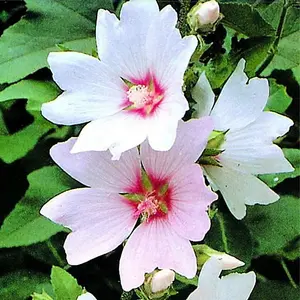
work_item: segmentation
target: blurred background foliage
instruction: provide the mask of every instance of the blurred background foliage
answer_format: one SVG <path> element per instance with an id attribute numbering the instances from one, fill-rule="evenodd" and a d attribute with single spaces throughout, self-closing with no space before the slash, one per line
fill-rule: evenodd
<path id="1" fill-rule="evenodd" d="M 49 155 L 51 145 L 79 134 L 80 126 L 67 127 L 54 125 L 43 118 L 40 113 L 41 104 L 54 99 L 61 92 L 52 79 L 46 59 L 49 52 L 75 50 L 92 55 L 96 53 L 95 38 L 95 25 L 97 9 L 102 8 L 119 13 L 122 1 L 102 0 L 28 0 L 24 1 L 0 1 L 0 172 L 1 176 L 0 219 L 0 300 L 19 300 L 30 299 L 31 294 L 44 290 L 52 296 L 54 287 L 57 300 L 67 300 L 56 287 L 60 279 L 78 291 L 77 283 L 57 268 L 52 269 L 52 288 L 50 282 L 51 265 L 65 268 L 77 279 L 78 283 L 100 299 L 120 299 L 122 291 L 119 281 L 118 266 L 122 246 L 110 253 L 80 266 L 72 267 L 67 265 L 62 245 L 67 233 L 63 227 L 54 224 L 38 214 L 41 206 L 56 194 L 80 185 L 54 165 Z M 299 299 L 300 220 L 299 191 L 300 158 L 299 153 L 299 123 L 300 41 L 299 2 L 286 0 L 266 1 L 261 0 L 251 1 L 219 1 L 224 18 L 214 32 L 205 36 L 202 57 L 192 60 L 185 76 L 185 90 L 191 109 L 186 116 L 197 115 L 197 104 L 190 98 L 190 89 L 196 82 L 201 72 L 205 71 L 214 90 L 217 95 L 241 57 L 247 59 L 246 70 L 249 77 L 267 77 L 270 85 L 270 95 L 266 109 L 284 114 L 292 118 L 295 124 L 286 136 L 275 141 L 284 149 L 285 155 L 295 168 L 293 173 L 264 175 L 260 178 L 281 195 L 281 199 L 272 205 L 248 207 L 247 217 L 241 221 L 235 220 L 229 213 L 222 199 L 213 206 L 218 209 L 212 220 L 212 227 L 203 242 L 216 249 L 234 255 L 247 263 L 240 271 L 253 270 L 257 273 L 257 284 L 251 296 L 252 300 L 265 300 Z M 192 280 L 186 284 L 176 280 L 174 286 L 179 292 L 173 299 L 184 299 L 194 288 Z M 170 4 L 180 13 L 181 4 L 185 0 L 159 1 L 161 7 Z M 121 299 L 134 299 L 135 295 L 123 294 Z"/>

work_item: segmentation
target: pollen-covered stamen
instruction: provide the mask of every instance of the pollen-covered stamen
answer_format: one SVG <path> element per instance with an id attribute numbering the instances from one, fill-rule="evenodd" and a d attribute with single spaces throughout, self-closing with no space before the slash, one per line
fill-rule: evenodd
<path id="1" fill-rule="evenodd" d="M 148 196 L 150 197 L 146 197 L 145 200 L 138 204 L 137 208 L 139 215 L 142 215 L 142 219 L 148 220 L 149 217 L 156 214 L 158 212 L 159 208 L 159 202 L 156 198 L 155 196 Z"/>
<path id="2" fill-rule="evenodd" d="M 153 101 L 153 96 L 151 91 L 149 91 L 148 87 L 144 85 L 133 85 L 127 92 L 128 100 L 133 104 L 135 108 L 141 108 L 152 103 Z"/>

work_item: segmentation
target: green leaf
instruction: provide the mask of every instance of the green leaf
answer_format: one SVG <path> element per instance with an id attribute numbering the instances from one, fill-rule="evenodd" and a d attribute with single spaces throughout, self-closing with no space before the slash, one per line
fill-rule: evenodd
<path id="1" fill-rule="evenodd" d="M 30 185 L 23 199 L 18 203 L 14 209 L 5 220 L 0 230 L 0 247 L 4 248 L 30 245 L 36 243 L 46 240 L 58 232 L 66 230 L 61 226 L 53 223 L 39 213 L 42 206 L 54 196 L 74 186 L 74 181 L 66 175 L 57 167 L 52 167 L 48 166 L 33 172 L 27 177 Z"/>
<path id="2" fill-rule="evenodd" d="M 64 269 L 54 266 L 52 267 L 51 278 L 51 282 L 56 296 L 56 300 L 77 300 L 78 296 L 80 296 L 83 292 L 83 288 L 79 285 L 78 284 L 76 279 L 66 271 Z"/>
<path id="3" fill-rule="evenodd" d="M 263 19 L 259 12 L 248 3 L 238 3 L 223 2 L 221 5 L 221 11 L 224 16 L 221 22 L 230 27 L 238 32 L 250 37 L 257 36 L 268 36 L 274 34 L 274 30 L 270 24 Z"/>
<path id="4" fill-rule="evenodd" d="M 277 0 L 267 7 L 262 13 L 263 18 L 272 24 L 272 25 L 276 30 L 277 39 L 274 44 L 274 48 L 272 54 L 266 59 L 271 61 L 266 64 L 266 67 L 260 75 L 269 76 L 274 69 L 284 70 L 292 68 L 299 66 L 300 58 L 299 40 L 300 38 L 300 28 L 298 20 L 299 16 L 299 8 L 288 4 L 288 1 L 281 0 Z"/>
<path id="5" fill-rule="evenodd" d="M 34 291 L 38 292 L 42 292 L 43 289 L 50 293 L 51 291 L 51 287 L 48 276 L 44 274 L 26 270 L 20 270 L 20 271 L 8 273 L 1 277 L 0 278 L 0 300 L 23 300 L 30 296 Z"/>
<path id="6" fill-rule="evenodd" d="M 56 85 L 51 81 L 47 81 L 33 80 L 27 79 L 29 80 L 23 80 L 15 84 L 11 85 L 2 91 L 0 93 L 0 102 L 17 99 L 28 99 L 26 109 L 29 111 L 40 111 L 42 103 L 47 102 L 55 99 L 59 95 L 60 91 Z"/>
<path id="7" fill-rule="evenodd" d="M 290 285 L 289 284 L 277 281 L 272 281 L 270 280 L 265 282 L 259 281 L 257 282 L 253 291 L 250 297 L 250 300 L 285 300 L 283 299 L 290 300 L 294 300 L 299 299 L 299 292 L 300 292 L 299 288 L 295 289 Z"/>
<path id="8" fill-rule="evenodd" d="M 215 215 L 212 220 L 211 228 L 204 239 L 204 243 L 215 250 L 229 254 L 236 257 L 244 262 L 245 262 L 245 266 L 238 270 L 245 270 L 249 265 L 252 258 L 253 248 L 251 235 L 247 227 L 241 222 L 237 220 L 229 214 L 222 213 L 221 211 L 217 211 Z"/>
<path id="9" fill-rule="evenodd" d="M 247 215 L 244 221 L 251 233 L 253 238 L 256 242 L 255 254 L 258 256 L 261 255 L 267 255 L 276 254 L 290 242 L 300 235 L 300 224 L 299 219 L 300 207 L 300 203 L 298 198 L 291 196 L 282 196 L 278 202 L 265 206 L 256 206 L 248 207 L 247 211 Z"/>
<path id="10" fill-rule="evenodd" d="M 53 298 L 48 295 L 44 290 L 42 293 L 43 294 L 34 293 L 32 296 L 32 300 L 53 300 Z"/>
<path id="11" fill-rule="evenodd" d="M 277 82 L 273 79 L 269 79 L 270 90 L 270 94 L 268 100 L 265 110 L 268 110 L 280 113 L 284 113 L 289 106 L 291 104 L 292 100 L 288 95 L 286 91 L 286 87 L 282 85 L 275 83 Z"/>
<path id="12" fill-rule="evenodd" d="M 6 30 L 0 40 L 0 68 L 6 72 L 0 72 L 0 83 L 7 82 L 11 83 L 20 79 L 48 65 L 46 59 L 50 51 L 58 51 L 56 44 L 60 44 L 72 50 L 91 54 L 93 47 L 95 50 L 95 27 L 97 11 L 101 8 L 113 10 L 112 0 L 87 0 L 83 2 L 76 0 L 26 0 L 27 10 L 26 15 L 17 23 Z"/>
<path id="13" fill-rule="evenodd" d="M 260 175 L 259 178 L 263 180 L 268 186 L 272 188 L 286 179 L 291 178 L 295 178 L 299 176 L 300 176 L 300 151 L 299 149 L 285 148 L 283 149 L 282 149 L 285 156 L 293 166 L 295 170 L 292 172 L 282 173 L 268 174 L 264 175 Z"/>

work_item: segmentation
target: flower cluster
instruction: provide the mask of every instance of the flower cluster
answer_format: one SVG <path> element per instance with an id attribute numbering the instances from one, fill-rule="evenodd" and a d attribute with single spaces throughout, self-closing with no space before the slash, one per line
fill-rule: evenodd
<path id="1" fill-rule="evenodd" d="M 269 89 L 267 80 L 255 78 L 249 81 L 244 72 L 245 61 L 241 60 L 223 88 L 217 100 L 203 72 L 192 92 L 193 99 L 199 104 L 198 119 L 193 119 L 185 122 L 181 120 L 189 107 L 182 90 L 184 73 L 197 44 L 195 35 L 182 38 L 176 26 L 177 15 L 174 9 L 169 5 L 160 10 L 155 0 L 131 0 L 123 5 L 119 19 L 113 14 L 104 10 L 99 10 L 96 31 L 98 58 L 75 52 L 60 52 L 50 53 L 48 60 L 54 79 L 64 92 L 56 99 L 43 105 L 41 114 L 54 123 L 68 125 L 87 123 L 78 137 L 55 145 L 50 152 L 51 157 L 64 171 L 87 187 L 70 190 L 55 197 L 41 209 L 41 214 L 71 230 L 64 245 L 69 265 L 78 265 L 111 251 L 124 243 L 119 267 L 121 284 L 125 292 L 140 286 L 145 282 L 145 275 L 160 269 L 168 270 L 153 277 L 151 288 L 154 294 L 168 288 L 174 279 L 174 272 L 191 279 L 197 273 L 197 260 L 191 242 L 201 242 L 210 228 L 209 206 L 219 197 L 214 191 L 220 190 L 231 213 L 239 220 L 247 214 L 245 205 L 268 204 L 278 200 L 278 196 L 255 176 L 261 174 L 293 171 L 292 167 L 284 157 L 280 148 L 273 143 L 274 139 L 285 134 L 292 124 L 291 120 L 277 114 L 263 111 L 268 97 Z M 188 299 L 224 299 L 221 294 L 242 293 L 247 300 L 255 284 L 255 273 L 228 275 L 219 279 L 222 268 L 220 260 L 213 256 L 204 265 L 199 277 L 199 287 Z M 214 0 L 197 9 L 198 22 L 202 24 L 213 24 L 219 18 L 219 6 Z M 85 294 L 80 298 L 95 299 L 91 295 Z M 203 172 L 211 185 L 205 183 Z M 166 281 L 160 285 L 160 275 Z"/>

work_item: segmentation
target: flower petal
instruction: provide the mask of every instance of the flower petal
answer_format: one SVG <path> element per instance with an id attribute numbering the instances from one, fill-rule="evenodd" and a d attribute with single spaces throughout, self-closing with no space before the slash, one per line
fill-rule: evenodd
<path id="1" fill-rule="evenodd" d="M 148 32 L 146 44 L 147 48 L 147 58 L 149 61 L 149 66 L 152 73 L 155 74 L 156 78 L 165 89 L 171 87 L 181 93 L 181 88 L 183 84 L 183 76 L 189 62 L 190 58 L 194 51 L 197 45 L 197 39 L 193 36 L 182 38 L 179 31 L 176 27 L 177 21 L 177 13 L 170 5 L 166 5 L 160 12 L 156 19 L 152 22 Z"/>
<path id="2" fill-rule="evenodd" d="M 171 191 L 171 208 L 168 213 L 168 218 L 170 225 L 178 234 L 187 239 L 194 241 L 201 241 L 210 228 L 210 219 L 207 213 L 208 207 L 212 202 L 216 200 L 218 196 L 209 189 L 205 184 L 203 174 L 200 166 L 195 164 L 187 166 L 179 170 L 172 178 L 169 184 Z"/>
<path id="3" fill-rule="evenodd" d="M 117 194 L 105 193 L 98 189 L 82 188 L 84 189 L 77 189 L 65 192 L 57 196 L 44 205 L 40 213 L 55 222 L 63 225 L 73 230 L 68 236 L 65 242 L 64 246 L 67 256 L 68 263 L 72 265 L 76 265 L 84 263 L 94 258 L 112 251 L 124 241 L 133 229 L 137 219 L 134 215 L 135 210 L 130 203 Z"/>
<path id="4" fill-rule="evenodd" d="M 196 274 L 197 267 L 196 262 L 196 257 L 189 241 L 178 236 L 165 221 L 164 219 L 156 219 L 149 222 L 144 222 L 133 232 L 125 246 L 120 261 L 120 271 L 121 283 L 124 290 L 128 291 L 143 284 L 145 272 L 146 273 L 152 272 L 155 268 L 165 269 L 172 269 L 178 273 L 188 278 L 193 278 Z"/>
<path id="5" fill-rule="evenodd" d="M 191 120 L 187 122 L 180 121 L 178 125 L 177 136 L 174 144 L 168 152 L 162 152 L 154 151 L 150 146 L 148 142 L 144 142 L 141 146 L 140 152 L 143 164 L 148 174 L 152 174 L 158 179 L 164 179 L 171 176 L 176 173 L 179 169 L 187 164 L 190 164 L 194 162 L 199 158 L 207 143 L 208 137 L 213 127 L 212 121 L 210 117 L 206 117 L 204 118 Z"/>
<path id="6" fill-rule="evenodd" d="M 234 273 L 230 274 L 220 278 L 222 279 L 218 282 L 218 293 L 216 299 L 225 300 L 245 300 L 249 299 L 251 293 L 255 285 L 256 280 L 256 276 L 254 272 L 243 273 L 245 274 Z"/>
<path id="7" fill-rule="evenodd" d="M 135 115 L 128 114 L 124 112 L 119 113 L 114 115 L 100 120 L 93 121 L 85 126 L 81 132 L 76 143 L 71 151 L 73 153 L 88 151 L 104 151 L 109 149 L 113 155 L 113 159 L 120 159 L 121 153 L 134 147 L 142 143 L 146 139 L 147 135 L 148 125 L 147 120 Z"/>
<path id="8" fill-rule="evenodd" d="M 134 79 L 139 79 L 143 78 L 147 75 L 149 67 L 146 58 L 146 41 L 148 32 L 150 25 L 156 18 L 159 12 L 159 9 L 156 1 L 152 0 L 132 0 L 123 4 L 120 15 L 120 21 L 119 23 L 107 13 L 100 12 L 98 16 L 97 33 L 97 46 L 99 50 L 99 55 L 102 61 L 108 65 L 122 77 L 129 80 Z M 99 35 L 104 33 L 104 37 Z M 109 36 L 109 41 L 105 39 Z"/>
<path id="9" fill-rule="evenodd" d="M 135 185 L 140 174 L 140 158 L 136 147 L 123 154 L 120 160 L 116 161 L 111 161 L 111 155 L 108 151 L 104 152 L 97 152 L 91 151 L 72 154 L 70 152 L 74 145 L 77 139 L 72 137 L 68 141 L 56 144 L 50 149 L 50 154 L 54 161 L 66 172 L 74 178 L 85 185 L 102 189 L 109 192 L 127 192 L 129 188 Z"/>
<path id="10" fill-rule="evenodd" d="M 59 96 L 56 100 L 43 104 L 42 109 L 42 113 L 44 117 L 57 124 L 71 125 L 85 122 L 116 113 L 122 109 L 121 105 L 124 100 L 126 93 L 123 88 L 124 84 L 120 78 L 111 72 L 111 70 L 97 59 L 91 56 L 75 52 L 54 52 L 49 54 L 48 60 L 54 79 L 61 89 L 66 90 L 63 94 Z"/>
<path id="11" fill-rule="evenodd" d="M 223 196 L 226 203 L 229 209 L 234 216 L 238 219 L 242 219 L 246 214 L 246 208 L 245 204 L 251 205 L 258 204 L 266 205 L 274 202 L 278 200 L 279 196 L 274 192 L 265 184 L 253 175 L 238 172 L 230 169 L 226 167 L 204 166 L 205 170 L 208 175 L 208 177 L 218 188 Z"/>
<path id="12" fill-rule="evenodd" d="M 209 116 L 214 103 L 215 96 L 213 92 L 209 82 L 204 72 L 203 72 L 199 78 L 196 84 L 191 93 L 193 98 L 196 102 L 198 104 L 195 104 L 196 109 L 197 117 L 200 117 Z"/>
<path id="13" fill-rule="evenodd" d="M 229 131 L 226 135 L 226 140 L 223 146 L 225 150 L 220 156 L 220 160 L 223 166 L 226 166 L 241 172 L 256 174 L 261 174 L 285 172 L 289 172 L 293 171 L 293 167 L 291 165 L 285 158 L 281 149 L 272 143 L 274 139 L 285 134 L 293 123 L 290 119 L 272 112 L 263 112 L 258 119 L 241 130 L 235 131 Z"/>
<path id="14" fill-rule="evenodd" d="M 91 293 L 87 292 L 83 294 L 78 297 L 77 300 L 97 300 Z"/>
<path id="15" fill-rule="evenodd" d="M 242 128 L 256 120 L 266 105 L 269 93 L 269 88 L 267 79 L 252 78 L 247 85 L 248 78 L 244 72 L 245 61 L 242 59 L 238 64 L 235 70 L 226 83 L 210 115 L 214 118 L 215 126 L 214 130 L 220 130 L 224 131 L 229 129 L 232 130 Z"/>

